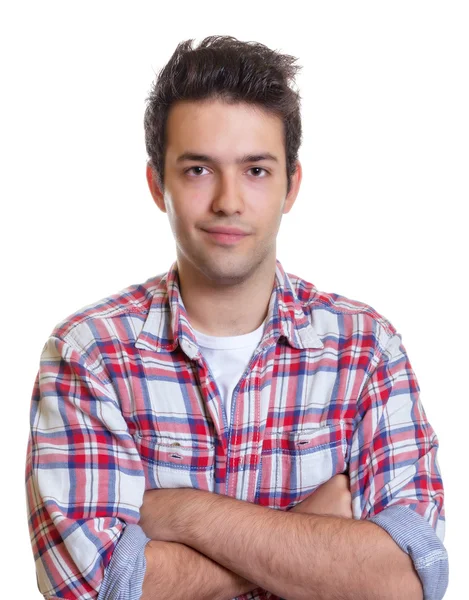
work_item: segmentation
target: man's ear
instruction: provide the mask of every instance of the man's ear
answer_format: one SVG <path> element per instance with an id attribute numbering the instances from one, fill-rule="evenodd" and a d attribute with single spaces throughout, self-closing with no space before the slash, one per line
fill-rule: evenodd
<path id="1" fill-rule="evenodd" d="M 291 178 L 291 187 L 289 192 L 286 197 L 283 210 L 283 214 L 288 213 L 291 209 L 294 203 L 299 192 L 300 187 L 302 179 L 302 167 L 299 159 L 296 163 L 296 169 Z"/>
<path id="2" fill-rule="evenodd" d="M 154 201 L 158 207 L 161 211 L 166 213 L 166 209 L 164 200 L 164 196 L 158 184 L 156 174 L 151 164 L 151 161 L 148 161 L 146 168 L 146 176 L 148 185 L 152 196 Z"/>

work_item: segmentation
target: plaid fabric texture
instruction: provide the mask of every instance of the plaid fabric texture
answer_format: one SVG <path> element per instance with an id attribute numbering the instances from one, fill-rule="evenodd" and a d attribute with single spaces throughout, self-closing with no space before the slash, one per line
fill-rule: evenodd
<path id="1" fill-rule="evenodd" d="M 113 551 L 125 524 L 137 524 L 144 489 L 190 487 L 211 491 L 280 510 L 288 510 L 336 473 L 349 473 L 355 519 L 369 519 L 390 506 L 408 507 L 423 518 L 442 541 L 444 534 L 443 488 L 437 461 L 438 441 L 419 399 L 419 387 L 399 335 L 388 321 L 369 306 L 338 295 L 319 292 L 311 283 L 285 272 L 277 259 L 275 279 L 263 337 L 233 394 L 230 430 L 217 386 L 199 349 L 180 295 L 176 262 L 169 271 L 87 307 L 57 325 L 44 347 L 32 398 L 26 477 L 30 532 L 40 591 L 48 598 L 95 599 Z M 272 594 L 259 590 L 244 598 L 275 598 Z"/>

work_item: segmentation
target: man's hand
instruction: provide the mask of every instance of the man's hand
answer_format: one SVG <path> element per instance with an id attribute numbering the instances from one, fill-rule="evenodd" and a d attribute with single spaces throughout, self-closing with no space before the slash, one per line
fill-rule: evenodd
<path id="1" fill-rule="evenodd" d="M 349 477 L 345 474 L 338 474 L 333 477 L 322 485 L 305 499 L 290 509 L 290 512 L 296 512 L 321 515 L 341 516 L 347 518 L 353 518 L 352 509 L 352 499 L 349 486 Z"/>

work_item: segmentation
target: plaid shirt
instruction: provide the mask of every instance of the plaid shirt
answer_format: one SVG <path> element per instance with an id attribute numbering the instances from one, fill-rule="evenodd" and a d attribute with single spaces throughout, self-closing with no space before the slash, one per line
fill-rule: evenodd
<path id="1" fill-rule="evenodd" d="M 169 271 L 87 307 L 57 325 L 44 348 L 32 398 L 31 429 L 27 460 L 27 491 L 30 531 L 40 590 L 45 597 L 94 599 L 115 563 L 110 560 L 125 529 L 137 526 L 144 489 L 194 487 L 284 511 L 292 507 L 337 473 L 349 473 L 354 519 L 370 519 L 387 530 L 404 551 L 410 554 L 425 588 L 425 598 L 442 597 L 447 584 L 447 558 L 442 542 L 444 535 L 443 488 L 437 461 L 438 441 L 419 400 L 419 387 L 399 335 L 387 320 L 367 305 L 333 294 L 320 293 L 312 284 L 286 272 L 278 262 L 263 336 L 233 394 L 230 429 L 228 427 L 223 400 L 198 345 L 180 294 L 176 261 Z M 270 593 L 259 589 L 240 598 L 276 598 Z M 106 592 L 106 598 L 125 597 Z M 143 581 L 144 567 L 138 576 Z"/>

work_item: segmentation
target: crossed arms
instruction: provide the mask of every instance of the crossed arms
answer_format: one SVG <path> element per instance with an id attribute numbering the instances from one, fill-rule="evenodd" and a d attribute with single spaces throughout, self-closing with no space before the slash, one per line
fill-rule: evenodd
<path id="1" fill-rule="evenodd" d="M 147 564 L 142 600 L 159 600 L 184 598 L 226 600 L 260 587 L 288 600 L 344 598 L 423 599 L 422 586 L 411 559 L 382 528 L 371 522 L 353 520 L 346 476 L 339 474 L 287 513 L 220 495 L 193 489 L 157 490 L 146 492 L 142 508 L 140 524 L 150 539 L 145 551 Z"/>
<path id="2" fill-rule="evenodd" d="M 31 433 L 28 448 L 26 480 L 30 530 L 40 592 L 47 598 L 104 599 L 106 576 L 112 573 L 127 533 L 132 531 L 139 521 L 151 541 L 145 549 L 147 565 L 143 599 L 177 597 L 203 598 L 230 599 L 258 586 L 284 598 L 422 598 L 422 592 L 409 555 L 424 585 L 426 600 L 442 599 L 447 582 L 447 556 L 441 541 L 443 492 L 436 459 L 437 441 L 418 400 L 418 390 L 407 360 L 396 344 L 386 349 L 390 357 L 376 368 L 360 398 L 360 414 L 350 442 L 348 460 L 354 519 L 334 516 L 334 510 L 312 510 L 308 503 L 318 492 L 286 512 L 195 489 L 158 489 L 144 493 L 146 484 L 142 462 L 112 383 L 91 365 L 74 343 L 51 337 L 45 347 L 32 398 Z M 137 554 L 132 549 L 122 555 L 124 562 Z M 140 555 L 143 563 L 143 542 Z"/>

